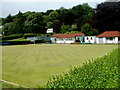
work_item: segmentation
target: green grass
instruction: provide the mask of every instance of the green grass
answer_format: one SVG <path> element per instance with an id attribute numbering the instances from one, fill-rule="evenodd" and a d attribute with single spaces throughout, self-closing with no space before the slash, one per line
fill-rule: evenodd
<path id="1" fill-rule="evenodd" d="M 16 39 L 8 40 L 11 41 L 30 41 L 24 38 L 18 38 Z"/>
<path id="2" fill-rule="evenodd" d="M 54 44 L 50 45 L 26 45 L 8 46 L 3 46 L 2 49 L 2 56 L 3 54 L 2 61 L 3 68 L 2 75 L 2 79 L 8 81 L 19 84 L 24 86 L 31 87 L 35 88 L 36 87 L 45 85 L 51 76 L 56 75 L 60 75 L 64 73 L 62 72 L 66 72 L 68 71 L 70 67 L 75 66 L 81 65 L 87 61 L 89 59 L 100 57 L 110 52 L 114 49 L 118 47 L 117 45 L 59 45 Z"/>
<path id="3" fill-rule="evenodd" d="M 17 86 L 3 82 L 0 81 L 1 87 L 2 88 L 23 88 L 25 87 Z"/>
<path id="4" fill-rule="evenodd" d="M 46 86 L 46 88 L 117 88 L 119 87 L 118 78 L 118 49 L 115 50 L 110 54 L 103 56 L 105 57 L 98 58 L 94 61 L 89 61 L 89 63 L 84 65 L 81 67 L 74 67 L 74 69 L 71 69 L 67 74 L 66 72 L 63 76 L 61 75 L 57 76 L 53 76 L 48 82 Z"/>

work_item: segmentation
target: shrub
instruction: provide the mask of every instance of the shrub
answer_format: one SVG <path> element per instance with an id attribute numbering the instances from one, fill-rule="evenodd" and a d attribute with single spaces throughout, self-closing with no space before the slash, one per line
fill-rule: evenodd
<path id="1" fill-rule="evenodd" d="M 17 40 L 19 41 L 4 41 L 3 40 L 2 45 L 21 45 L 30 44 L 34 44 L 32 42 L 27 40 L 25 41 L 21 41 Z M 44 43 L 44 41 L 42 40 L 35 40 L 35 44 L 40 43 Z"/>
<path id="2" fill-rule="evenodd" d="M 65 75 L 63 76 L 60 75 L 51 77 L 49 81 L 48 82 L 45 87 L 48 88 L 117 88 L 119 87 L 118 82 L 118 50 L 119 49 L 115 50 L 110 54 L 103 56 L 105 57 L 97 58 L 97 59 L 93 61 L 89 60 L 89 63 L 84 64 L 82 67 L 78 66 L 79 67 L 74 67 L 74 69 L 72 69 L 67 73 L 63 74 Z"/>
<path id="3" fill-rule="evenodd" d="M 14 35 L 4 36 L 3 35 L 2 40 L 8 40 L 12 39 L 21 38 L 22 36 L 22 34 L 12 34 Z"/>

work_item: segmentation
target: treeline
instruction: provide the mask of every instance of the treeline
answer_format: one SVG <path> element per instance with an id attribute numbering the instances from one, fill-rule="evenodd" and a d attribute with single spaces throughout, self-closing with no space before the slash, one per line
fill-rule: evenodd
<path id="1" fill-rule="evenodd" d="M 23 13 L 19 11 L 19 13 L 12 17 L 10 13 L 6 18 L 2 18 L 2 22 L 4 35 L 18 34 L 31 33 L 43 34 L 46 33 L 47 28 L 53 28 L 55 34 L 56 33 L 67 33 L 82 32 L 86 34 L 84 35 L 96 35 L 104 31 L 109 30 L 119 30 L 120 28 L 120 22 L 118 18 L 120 18 L 120 2 L 112 3 L 105 2 L 100 4 L 99 4 L 96 9 L 94 9 L 87 4 L 87 3 L 80 5 L 75 6 L 71 8 L 67 9 L 63 7 L 60 8 L 56 10 L 48 10 L 45 12 L 30 12 L 30 11 Z"/>

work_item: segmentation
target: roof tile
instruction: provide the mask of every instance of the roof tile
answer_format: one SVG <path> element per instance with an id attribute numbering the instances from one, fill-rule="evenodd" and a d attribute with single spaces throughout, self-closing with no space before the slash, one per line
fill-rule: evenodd
<path id="1" fill-rule="evenodd" d="M 71 34 L 55 34 L 50 37 L 64 38 L 72 38 L 76 36 L 81 36 L 85 34 L 82 33 L 75 33 Z"/>
<path id="2" fill-rule="evenodd" d="M 103 32 L 103 33 L 98 35 L 97 37 L 120 37 L 120 32 L 118 31 L 107 31 Z"/>

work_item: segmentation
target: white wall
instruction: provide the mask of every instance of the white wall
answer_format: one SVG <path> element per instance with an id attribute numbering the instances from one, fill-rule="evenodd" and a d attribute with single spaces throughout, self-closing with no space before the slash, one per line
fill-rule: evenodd
<path id="1" fill-rule="evenodd" d="M 118 43 L 118 37 L 115 37 L 111 40 L 107 39 L 106 37 L 102 37 L 102 38 L 97 37 L 96 39 L 96 43 Z"/>
<path id="2" fill-rule="evenodd" d="M 84 37 L 85 43 L 96 43 L 96 36 L 86 36 Z"/>
<path id="3" fill-rule="evenodd" d="M 76 41 L 70 40 L 72 41 L 68 41 L 64 40 L 65 41 L 56 41 L 56 43 L 74 43 Z"/>
<path id="4" fill-rule="evenodd" d="M 72 37 L 71 40 L 68 40 L 68 38 L 57 38 L 56 44 L 57 43 L 74 43 L 75 41 L 74 37 L 73 39 Z"/>
<path id="5" fill-rule="evenodd" d="M 119 37 L 115 37 L 115 43 L 119 43 L 118 38 Z"/>

